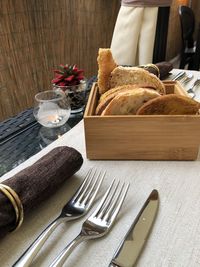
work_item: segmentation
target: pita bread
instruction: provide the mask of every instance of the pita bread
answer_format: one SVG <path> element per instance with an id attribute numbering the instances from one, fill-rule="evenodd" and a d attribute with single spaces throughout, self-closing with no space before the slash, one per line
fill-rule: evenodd
<path id="1" fill-rule="evenodd" d="M 165 94 L 165 87 L 161 80 L 155 75 L 143 69 L 135 67 L 126 67 L 118 66 L 111 72 L 110 87 L 111 88 L 117 87 L 121 85 L 130 84 L 143 84 L 141 83 L 147 84 L 151 87 L 155 87 L 157 92 L 161 94 Z"/>
<path id="2" fill-rule="evenodd" d="M 156 87 L 150 86 L 147 84 L 129 84 L 127 85 L 123 85 L 110 89 L 106 92 L 100 96 L 100 101 L 99 99 L 100 103 L 102 101 L 110 95 L 111 95 L 116 92 L 119 93 L 125 90 L 130 90 L 138 88 L 146 88 L 156 90 Z"/>
<path id="3" fill-rule="evenodd" d="M 101 115 L 103 116 L 108 115 L 135 115 L 137 111 L 143 104 L 151 99 L 161 96 L 160 95 L 159 93 L 155 91 L 150 89 L 139 88 L 131 91 L 127 91 L 117 94 L 112 100 L 106 107 L 102 113 Z"/>
<path id="4" fill-rule="evenodd" d="M 103 94 L 100 99 L 98 106 L 97 106 L 95 114 L 97 115 L 101 115 L 101 114 L 106 107 L 111 101 L 112 99 L 120 93 L 126 92 L 138 89 L 139 88 L 144 88 L 152 90 L 155 90 L 152 88 L 147 88 L 147 85 L 145 88 L 145 85 L 139 85 L 142 87 L 138 87 L 138 85 L 125 85 L 121 86 L 111 89 Z"/>
<path id="5" fill-rule="evenodd" d="M 184 96 L 173 94 L 168 94 L 170 95 L 161 96 L 151 100 L 146 103 L 138 109 L 137 114 L 138 115 L 188 115 L 197 114 L 200 108 L 200 103 L 186 96 Z"/>

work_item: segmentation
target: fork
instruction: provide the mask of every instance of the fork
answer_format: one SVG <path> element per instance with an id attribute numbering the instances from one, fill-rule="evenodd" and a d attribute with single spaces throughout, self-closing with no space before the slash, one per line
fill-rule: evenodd
<path id="1" fill-rule="evenodd" d="M 190 95 L 193 99 L 196 95 L 193 89 L 194 87 L 200 85 L 200 78 L 197 78 L 193 84 L 187 91 Z"/>
<path id="2" fill-rule="evenodd" d="M 108 233 L 116 218 L 119 212 L 127 193 L 129 187 L 129 183 L 126 186 L 124 182 L 122 186 L 119 186 L 119 182 L 114 186 L 115 181 L 114 179 L 96 209 L 90 217 L 83 223 L 81 231 L 79 235 L 67 245 L 53 261 L 49 267 L 61 267 L 64 263 L 73 250 L 75 248 L 82 242 L 86 240 L 98 238 L 103 236 Z"/>
<path id="3" fill-rule="evenodd" d="M 97 172 L 97 170 L 91 170 L 87 174 L 84 180 L 80 186 L 72 197 L 65 205 L 62 210 L 60 215 L 46 227 L 46 228 L 35 240 L 29 247 L 15 263 L 14 263 L 13 267 L 28 267 L 31 263 L 33 259 L 37 254 L 47 239 L 55 229 L 60 223 L 80 218 L 87 213 L 91 206 L 105 176 L 105 171 L 102 175 L 102 172 Z"/>
<path id="4" fill-rule="evenodd" d="M 184 85 L 185 84 L 186 84 L 193 79 L 194 75 L 191 73 L 187 74 L 186 75 L 186 76 L 181 79 L 180 82 L 181 83 Z"/>

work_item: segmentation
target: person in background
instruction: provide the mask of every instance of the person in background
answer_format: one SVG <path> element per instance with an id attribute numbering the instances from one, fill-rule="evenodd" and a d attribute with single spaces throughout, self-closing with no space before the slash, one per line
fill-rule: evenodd
<path id="1" fill-rule="evenodd" d="M 173 0 L 122 0 L 121 5 L 115 27 L 111 44 L 111 48 L 113 56 L 117 64 L 122 65 L 144 65 L 152 62 L 155 36 L 157 21 L 158 7 L 170 6 Z"/>

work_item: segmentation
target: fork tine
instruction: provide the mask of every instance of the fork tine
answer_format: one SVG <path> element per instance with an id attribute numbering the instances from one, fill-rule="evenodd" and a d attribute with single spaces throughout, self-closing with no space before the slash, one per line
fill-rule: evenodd
<path id="1" fill-rule="evenodd" d="M 179 78 L 178 81 L 180 82 L 184 82 L 187 78 L 188 77 L 184 75 L 184 76 Z"/>
<path id="2" fill-rule="evenodd" d="M 200 79 L 198 78 L 197 78 L 194 83 L 194 84 L 198 84 L 200 81 Z"/>
<path id="3" fill-rule="evenodd" d="M 113 182 L 112 180 L 111 184 L 107 190 L 99 204 L 91 216 L 92 217 L 96 217 L 97 213 L 99 213 L 99 212 L 104 204 L 112 188 L 115 181 L 115 179 L 113 179 Z"/>
<path id="4" fill-rule="evenodd" d="M 85 194 L 87 194 L 88 189 L 90 188 L 91 184 L 95 183 L 94 182 L 95 176 L 96 178 L 97 169 L 95 169 L 94 173 L 93 173 L 91 178 L 87 184 L 86 184 L 84 189 L 83 189 L 81 193 L 78 197 L 77 201 L 80 203 L 82 200 Z"/>
<path id="5" fill-rule="evenodd" d="M 95 181 L 89 190 L 89 191 L 86 192 L 88 193 L 83 196 L 85 198 L 82 200 L 82 204 L 84 204 L 90 206 L 92 203 L 101 185 L 106 174 L 106 170 L 102 175 L 100 171 Z"/>
<path id="6" fill-rule="evenodd" d="M 121 187 L 118 191 L 118 193 L 114 195 L 108 204 L 108 205 L 104 211 L 103 219 L 105 219 L 106 220 L 109 216 L 114 208 L 119 199 L 125 185 L 125 183 L 123 183 Z"/>
<path id="7" fill-rule="evenodd" d="M 91 177 L 92 169 L 90 169 L 86 175 L 86 176 L 83 181 L 81 185 L 78 189 L 76 193 L 75 193 L 73 197 L 73 201 L 76 201 L 77 199 L 80 195 L 88 183 L 91 179 Z"/>
<path id="8" fill-rule="evenodd" d="M 114 222 L 115 219 L 120 210 L 121 207 L 123 203 L 129 188 L 130 185 L 129 182 L 125 188 L 125 182 L 122 186 L 120 191 L 117 197 L 116 198 L 116 199 L 112 204 L 106 214 L 104 218 L 104 220 L 108 221 L 108 220 L 112 222 L 110 223 Z"/>
<path id="9" fill-rule="evenodd" d="M 104 205 L 103 204 L 97 215 L 98 218 L 102 218 L 106 212 L 109 207 L 111 202 L 112 202 L 113 198 L 114 197 L 119 186 L 119 182 L 120 184 L 119 180 L 118 182 L 113 190 L 113 192 L 109 194 L 109 196 L 107 197 L 105 202 Z"/>
<path id="10" fill-rule="evenodd" d="M 185 78 L 181 80 L 181 83 L 185 84 L 186 83 L 190 81 L 191 79 L 186 76 Z"/>
<path id="11" fill-rule="evenodd" d="M 200 83 L 200 79 L 197 79 L 195 82 L 195 86 L 199 85 Z"/>

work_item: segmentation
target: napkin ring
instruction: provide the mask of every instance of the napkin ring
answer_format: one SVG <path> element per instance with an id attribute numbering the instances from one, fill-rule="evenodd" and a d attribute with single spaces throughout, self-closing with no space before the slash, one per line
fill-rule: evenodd
<path id="1" fill-rule="evenodd" d="M 160 71 L 158 67 L 154 64 L 148 64 L 145 66 L 150 67 L 156 70 L 158 75 L 158 78 L 160 78 Z"/>
<path id="2" fill-rule="evenodd" d="M 22 204 L 20 199 L 18 195 L 13 189 L 6 185 L 0 183 L 0 190 L 10 201 L 15 211 L 16 218 L 15 223 L 15 228 L 11 231 L 14 231 L 18 229 L 21 225 L 23 221 L 24 217 L 24 213 Z"/>
<path id="3" fill-rule="evenodd" d="M 154 64 L 148 64 L 140 66 L 145 69 L 148 69 L 150 67 L 157 71 L 158 78 L 160 78 L 160 71 L 158 67 Z"/>

